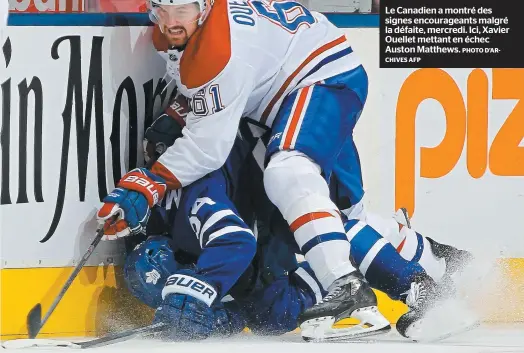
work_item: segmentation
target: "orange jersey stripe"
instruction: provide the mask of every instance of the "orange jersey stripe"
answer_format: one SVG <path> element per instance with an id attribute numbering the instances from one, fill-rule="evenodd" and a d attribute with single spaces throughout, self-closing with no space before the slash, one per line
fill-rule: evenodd
<path id="1" fill-rule="evenodd" d="M 284 140 L 283 149 L 285 150 L 290 148 L 293 137 L 297 128 L 298 123 L 301 115 L 304 109 L 307 109 L 306 102 L 307 97 L 309 92 L 313 87 L 309 86 L 301 90 L 297 98 L 298 102 L 295 108 L 295 110 L 291 119 L 290 125 Z"/>
<path id="2" fill-rule="evenodd" d="M 330 217 L 336 217 L 332 214 L 324 211 L 325 212 L 314 212 L 306 214 L 300 217 L 293 222 L 290 226 L 290 231 L 294 232 L 307 223 L 312 221 L 315 220 Z"/>
<path id="3" fill-rule="evenodd" d="M 396 249 L 399 254 L 402 250 L 405 244 L 406 240 L 406 238 L 404 238 L 397 248 L 398 249 Z"/>
<path id="4" fill-rule="evenodd" d="M 200 87 L 210 82 L 214 79 L 222 72 L 229 62 L 232 56 L 231 39 L 231 33 L 228 12 L 228 5 L 227 0 L 215 0 L 214 4 L 207 18 L 202 26 L 193 34 L 188 42 L 181 59 L 180 66 L 181 81 L 189 89 Z"/>
<path id="5" fill-rule="evenodd" d="M 264 111 L 261 118 L 260 123 L 265 124 L 273 108 L 280 99 L 287 89 L 293 80 L 304 68 L 306 66 L 317 57 L 323 53 L 342 43 L 346 41 L 346 36 L 342 36 L 337 39 L 333 41 L 328 43 L 314 51 L 302 64 L 292 73 L 284 83 L 280 89 L 270 102 Z"/>
<path id="6" fill-rule="evenodd" d="M 169 44 L 160 29 L 158 25 L 155 25 L 153 30 L 152 37 L 153 44 L 156 50 L 160 52 L 166 52 L 169 48 Z"/>
<path id="7" fill-rule="evenodd" d="M 175 175 L 161 163 L 157 161 L 153 165 L 151 169 L 151 172 L 163 178 L 166 182 L 168 189 L 169 190 L 173 190 L 178 189 L 182 187 L 181 183 Z"/>

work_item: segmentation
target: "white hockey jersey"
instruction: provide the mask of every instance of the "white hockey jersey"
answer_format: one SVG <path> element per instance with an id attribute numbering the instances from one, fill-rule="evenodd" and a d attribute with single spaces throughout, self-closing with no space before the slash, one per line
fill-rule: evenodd
<path id="1" fill-rule="evenodd" d="M 285 97 L 293 91 L 355 68 L 360 65 L 343 32 L 328 21 L 324 15 L 310 11 L 300 4 L 293 1 L 215 0 L 213 8 L 204 23 L 190 39 L 184 51 L 170 50 L 159 29 L 155 28 L 153 39 L 156 48 L 167 62 L 168 71 L 177 84 L 180 92 L 190 100 L 191 112 L 187 117 L 183 135 L 159 159 L 153 167 L 153 172 L 165 178 L 170 188 L 178 188 L 188 185 L 222 166 L 225 162 L 233 145 L 241 117 L 248 117 L 270 128 Z"/>

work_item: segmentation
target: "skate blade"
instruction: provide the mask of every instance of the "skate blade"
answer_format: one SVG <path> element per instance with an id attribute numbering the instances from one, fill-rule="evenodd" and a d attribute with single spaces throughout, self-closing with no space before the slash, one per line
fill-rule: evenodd
<path id="1" fill-rule="evenodd" d="M 389 321 L 382 316 L 382 315 L 375 306 L 358 309 L 352 312 L 350 317 L 359 320 L 359 324 L 345 328 L 333 328 L 335 321 L 335 317 L 323 317 L 310 320 L 303 322 L 300 327 L 302 338 L 309 342 L 340 341 L 350 340 L 355 338 L 381 334 L 389 332 L 391 328 Z"/>
<path id="2" fill-rule="evenodd" d="M 429 343 L 438 341 L 472 330 L 480 325 L 480 321 L 477 315 L 471 312 L 461 300 L 454 299 L 450 299 L 429 310 L 423 318 L 415 322 L 406 329 L 406 336 L 413 341 L 421 343 Z"/>
<path id="3" fill-rule="evenodd" d="M 2 342 L 1 346 L 5 349 L 13 349 L 36 348 L 74 348 L 78 349 L 82 346 L 69 341 L 65 341 L 46 339 L 15 339 Z"/>

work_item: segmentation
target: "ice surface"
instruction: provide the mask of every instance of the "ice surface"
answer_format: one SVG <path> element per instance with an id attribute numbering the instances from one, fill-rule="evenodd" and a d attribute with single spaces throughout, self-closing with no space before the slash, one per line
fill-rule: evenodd
<path id="1" fill-rule="evenodd" d="M 303 342 L 298 334 L 290 334 L 279 337 L 270 337 L 262 338 L 247 334 L 243 334 L 230 339 L 220 340 L 209 340 L 197 343 L 171 343 L 136 339 L 108 346 L 90 349 L 94 352 L 119 353 L 139 352 L 150 353 L 183 353 L 187 352 L 196 353 L 318 353 L 412 353 L 470 353 L 474 352 L 483 353 L 497 352 L 510 353 L 524 352 L 524 323 L 511 325 L 483 325 L 471 331 L 444 340 L 438 343 L 426 344 L 415 343 L 406 340 L 399 336 L 394 329 L 388 334 L 375 337 L 376 342 L 352 343 L 309 343 Z M 24 353 L 35 352 L 51 352 L 68 351 L 68 348 L 45 349 L 32 348 L 12 350 L 14 352 Z"/>

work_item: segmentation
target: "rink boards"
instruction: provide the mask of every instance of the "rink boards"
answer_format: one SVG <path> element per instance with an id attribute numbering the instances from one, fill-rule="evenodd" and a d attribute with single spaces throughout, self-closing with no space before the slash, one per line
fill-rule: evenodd
<path id="1" fill-rule="evenodd" d="M 25 316 L 34 304 L 41 302 L 45 311 L 92 239 L 96 225 L 94 215 L 103 195 L 112 189 L 123 172 L 141 163 L 143 127 L 159 111 L 172 87 L 163 92 L 164 63 L 154 52 L 149 39 L 151 29 L 143 15 L 18 15 L 12 18 L 7 41 L 0 43 L 0 90 L 2 127 L 0 200 L 1 234 L 1 335 L 25 335 Z M 522 236 L 524 200 L 524 111 L 519 100 L 524 90 L 524 71 L 517 69 L 422 69 L 378 69 L 378 17 L 373 15 L 338 15 L 329 18 L 339 26 L 344 27 L 355 51 L 363 61 L 370 78 L 370 91 L 365 110 L 355 131 L 355 139 L 360 151 L 369 209 L 386 216 L 392 214 L 396 207 L 404 206 L 414 213 L 413 225 L 417 230 L 442 242 L 470 249 L 488 264 L 497 263 L 498 276 L 482 298 L 484 320 L 511 322 L 524 320 L 524 240 Z M 149 320 L 151 312 L 132 299 L 123 286 L 118 265 L 122 264 L 123 244 L 103 242 L 42 331 L 49 336 L 78 336 L 98 334 L 115 325 L 130 325 Z M 406 308 L 382 295 L 379 308 L 393 323 Z"/>

